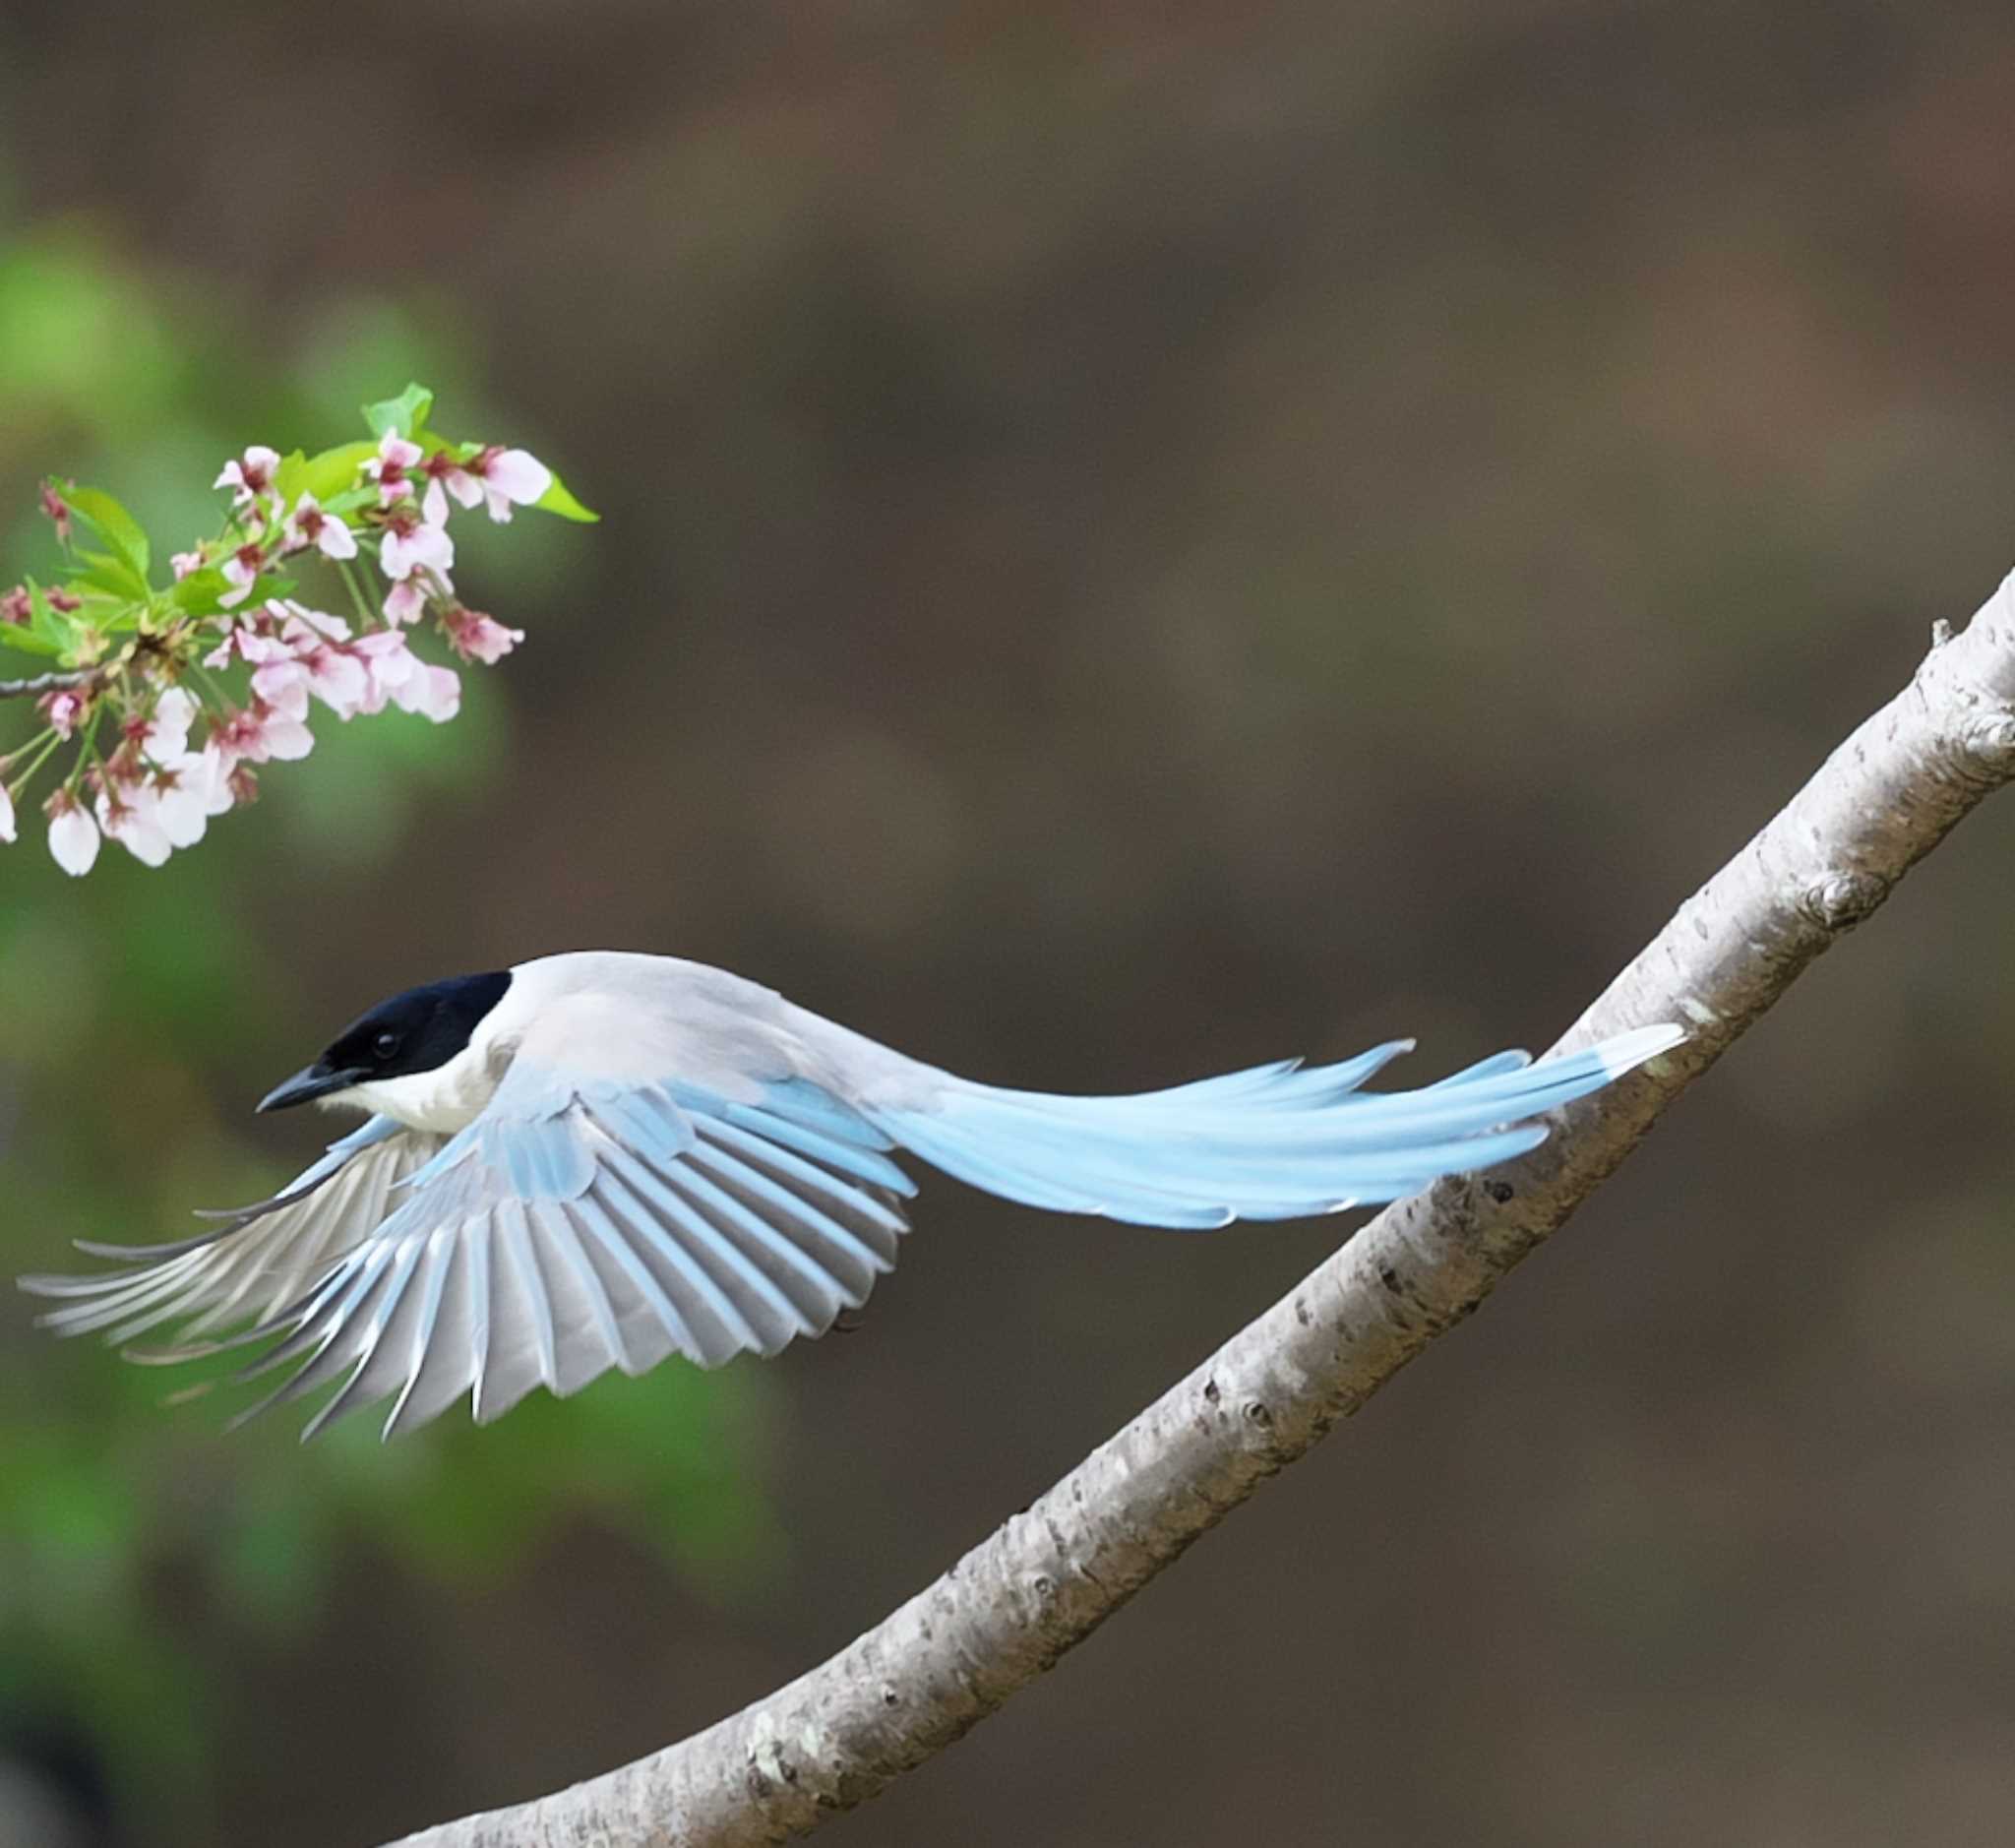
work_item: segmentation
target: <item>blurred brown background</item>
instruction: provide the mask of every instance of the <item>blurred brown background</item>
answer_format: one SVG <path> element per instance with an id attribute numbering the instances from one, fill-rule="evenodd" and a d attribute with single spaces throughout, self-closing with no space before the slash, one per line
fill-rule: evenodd
<path id="1" fill-rule="evenodd" d="M 1832 4 L 1042 5 L 58 6 L 16 0 L 0 22 L 0 484 L 19 560 L 40 471 L 89 472 L 172 515 L 243 441 L 336 442 L 358 400 L 426 377 L 450 426 L 528 444 L 606 517 L 599 529 L 480 534 L 463 586 L 530 635 L 456 726 L 359 725 L 188 858 L 63 883 L 30 839 L 4 859 L 6 1270 L 49 1265 L 73 1232 L 146 1238 L 300 1161 L 311 1130 L 243 1105 L 381 992 L 567 946 L 646 947 L 718 961 L 976 1078 L 1119 1089 L 1418 1032 L 1405 1082 L 1556 1030 L 2015 558 L 2015 25 L 2004 8 Z M 834 1843 L 2001 1843 L 2015 1816 L 2015 1246 L 2010 1237 L 2015 806 L 1993 807 L 1795 994 L 1496 1304 L 968 1743 L 829 1831 Z M 1037 1216 L 936 1183 L 863 1330 L 706 1382 L 605 1383 L 575 1403 L 394 1446 L 218 1438 L 215 1402 L 166 1413 L 103 1354 L 56 1347 L 0 1305 L 0 1842 L 353 1844 L 563 1784 L 694 1730 L 812 1664 L 915 1589 L 1321 1257 L 1328 1223 L 1187 1237 Z"/>

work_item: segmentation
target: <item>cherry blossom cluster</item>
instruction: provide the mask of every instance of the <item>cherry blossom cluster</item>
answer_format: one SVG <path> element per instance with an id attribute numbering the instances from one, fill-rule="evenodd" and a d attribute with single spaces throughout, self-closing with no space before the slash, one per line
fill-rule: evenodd
<path id="1" fill-rule="evenodd" d="M 0 842 L 16 840 L 18 806 L 45 768 L 60 775 L 42 804 L 52 857 L 73 876 L 91 871 L 107 837 L 151 867 L 202 839 L 211 819 L 257 799 L 259 768 L 310 754 L 316 707 L 341 721 L 394 708 L 441 723 L 457 715 L 462 687 L 456 668 L 422 656 L 413 639 L 430 632 L 458 661 L 492 665 L 522 642 L 523 633 L 462 603 L 455 590 L 455 513 L 482 508 L 492 522 L 508 522 L 520 506 L 593 520 L 545 465 L 522 449 L 448 441 L 428 428 L 433 395 L 415 387 L 365 410 L 374 438 L 308 456 L 255 445 L 224 464 L 214 485 L 229 498 L 219 533 L 170 557 L 170 583 L 155 583 L 147 533 L 111 496 L 62 480 L 44 483 L 40 499 L 69 566 L 60 583 L 26 581 L 0 593 L 0 644 L 42 658 L 47 673 L 0 685 L 0 695 L 33 697 L 40 729 L 0 761 Z"/>

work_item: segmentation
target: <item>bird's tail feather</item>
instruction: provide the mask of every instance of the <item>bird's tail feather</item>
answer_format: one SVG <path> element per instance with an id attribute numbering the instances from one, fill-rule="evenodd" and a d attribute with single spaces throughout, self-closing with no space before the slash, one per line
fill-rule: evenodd
<path id="1" fill-rule="evenodd" d="M 1523 1052 L 1498 1054 L 1421 1090 L 1366 1094 L 1361 1084 L 1411 1042 L 1391 1042 L 1340 1065 L 1306 1069 L 1291 1061 L 1134 1096 L 1063 1096 L 956 1082 L 934 1107 L 879 1108 L 862 1112 L 897 1143 L 969 1185 L 1028 1204 L 1156 1226 L 1209 1228 L 1244 1219 L 1295 1219 L 1398 1199 L 1442 1176 L 1490 1166 L 1533 1147 L 1548 1135 L 1537 1116 L 1598 1089 L 1685 1037 L 1676 1025 L 1627 1032 L 1594 1047 L 1533 1064 Z"/>

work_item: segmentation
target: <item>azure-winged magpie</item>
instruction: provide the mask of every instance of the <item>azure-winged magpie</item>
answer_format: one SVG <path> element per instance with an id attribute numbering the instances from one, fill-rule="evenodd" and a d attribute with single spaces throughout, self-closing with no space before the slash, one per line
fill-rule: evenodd
<path id="1" fill-rule="evenodd" d="M 584 952 L 416 987 L 374 1008 L 261 1102 L 262 1111 L 311 1101 L 365 1110 L 369 1118 L 278 1194 L 174 1245 L 82 1248 L 126 1264 L 99 1276 L 24 1278 L 31 1291 L 70 1299 L 43 1319 L 65 1334 L 103 1329 L 115 1343 L 179 1323 L 172 1360 L 241 1341 L 274 1341 L 247 1373 L 294 1367 L 265 1405 L 341 1381 L 306 1433 L 343 1411 L 396 1394 L 385 1435 L 425 1422 L 466 1392 L 479 1422 L 499 1417 L 537 1384 L 568 1394 L 614 1366 L 634 1375 L 676 1353 L 706 1367 L 823 1333 L 892 1265 L 914 1184 L 890 1153 L 906 1151 L 980 1189 L 1036 1206 L 1172 1228 L 1309 1216 L 1400 1198 L 1442 1176 L 1499 1163 L 1545 1140 L 1540 1114 L 1597 1089 L 1681 1040 L 1679 1028 L 1654 1024 L 1539 1064 L 1505 1052 L 1419 1091 L 1367 1093 L 1362 1084 L 1412 1042 L 1393 1041 L 1325 1068 L 1283 1062 L 1137 1095 L 1068 1096 L 977 1084 L 909 1058 L 732 974 L 683 959 Z"/>

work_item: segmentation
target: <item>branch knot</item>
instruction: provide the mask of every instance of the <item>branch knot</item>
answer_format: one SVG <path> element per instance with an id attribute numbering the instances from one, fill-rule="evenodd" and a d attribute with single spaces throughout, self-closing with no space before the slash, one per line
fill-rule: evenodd
<path id="1" fill-rule="evenodd" d="M 1890 881 L 1874 873 L 1843 870 L 1826 873 L 1810 882 L 1798 896 L 1798 909 L 1830 933 L 1844 932 L 1861 923 L 1877 908 L 1888 893 Z"/>
<path id="2" fill-rule="evenodd" d="M 2015 774 L 2015 711 L 2005 707 L 1981 709 L 1969 715 L 1959 728 L 1957 743 L 1964 753 L 1997 782 Z"/>

